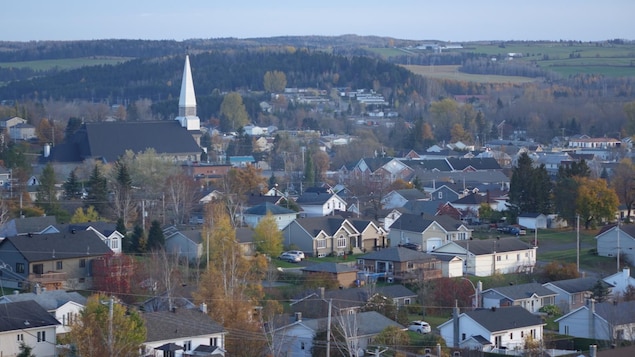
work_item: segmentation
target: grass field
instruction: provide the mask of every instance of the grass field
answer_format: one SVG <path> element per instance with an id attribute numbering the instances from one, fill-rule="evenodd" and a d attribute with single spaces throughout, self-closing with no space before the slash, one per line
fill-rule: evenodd
<path id="1" fill-rule="evenodd" d="M 404 67 L 414 73 L 425 77 L 444 80 L 452 80 L 469 82 L 488 83 L 506 83 L 519 84 L 537 81 L 537 79 L 533 78 L 514 76 L 483 75 L 462 73 L 458 71 L 459 66 L 455 65 L 430 66 L 414 65 L 404 65 Z"/>
<path id="2" fill-rule="evenodd" d="M 119 57 L 115 58 L 99 57 L 92 57 L 90 58 L 75 58 L 52 60 L 31 61 L 19 62 L 0 62 L 0 68 L 30 68 L 37 71 L 42 70 L 48 70 L 56 68 L 60 70 L 69 70 L 87 66 L 106 65 L 115 65 L 129 60 L 129 58 L 123 58 Z"/>

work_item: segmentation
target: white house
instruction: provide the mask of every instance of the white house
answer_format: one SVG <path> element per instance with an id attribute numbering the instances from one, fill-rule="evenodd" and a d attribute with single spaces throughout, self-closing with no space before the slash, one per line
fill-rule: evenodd
<path id="1" fill-rule="evenodd" d="M 502 238 L 500 239 L 472 240 L 460 240 L 449 242 L 433 251 L 436 254 L 454 255 L 462 257 L 465 262 L 464 273 L 477 276 L 490 276 L 496 273 L 503 273 L 501 274 L 524 272 L 532 272 L 536 262 L 536 248 L 525 243 L 516 238 Z"/>
<path id="2" fill-rule="evenodd" d="M 623 295 L 629 288 L 634 290 L 635 286 L 635 278 L 631 277 L 630 268 L 623 268 L 623 270 L 607 277 L 603 278 L 603 281 L 613 286 L 612 291 L 613 295 Z"/>
<path id="3" fill-rule="evenodd" d="M 455 308 L 454 317 L 442 324 L 438 328 L 447 345 L 457 347 L 480 350 L 486 352 L 497 352 L 501 349 L 511 350 L 524 348 L 526 338 L 530 336 L 536 341 L 541 341 L 543 337 L 543 328 L 544 324 L 539 316 L 532 314 L 520 306 L 513 306 L 502 308 L 478 309 L 458 314 L 458 308 Z"/>
<path id="4" fill-rule="evenodd" d="M 149 312 L 142 314 L 147 331 L 146 339 L 141 348 L 144 357 L 149 354 L 154 356 L 169 357 L 181 357 L 186 355 L 209 356 L 225 356 L 225 345 L 226 331 L 208 316 L 206 305 L 202 305 L 200 309 L 176 309 L 172 311 L 163 311 Z M 167 346 L 171 343 L 183 348 L 169 354 L 161 351 L 162 347 Z"/>
<path id="5" fill-rule="evenodd" d="M 402 207 L 409 201 L 414 200 L 424 200 L 428 198 L 428 195 L 421 191 L 417 189 L 403 189 L 401 190 L 394 190 L 385 195 L 381 200 L 382 206 L 385 209 L 390 209 Z"/>
<path id="6" fill-rule="evenodd" d="M 514 285 L 491 288 L 486 290 L 481 293 L 482 305 L 483 308 L 497 308 L 511 306 L 520 306 L 532 313 L 536 313 L 544 306 L 551 305 L 555 305 L 555 299 L 556 293 L 538 283 L 528 283 L 526 284 Z"/>
<path id="7" fill-rule="evenodd" d="M 591 298 L 586 305 L 582 306 L 555 320 L 559 325 L 559 333 L 576 337 L 610 341 L 635 341 L 635 301 L 620 302 L 616 304 L 612 302 L 595 303 Z"/>
<path id="8" fill-rule="evenodd" d="M 336 211 L 347 211 L 347 203 L 340 197 L 337 194 L 306 192 L 296 199 L 296 204 L 300 205 L 303 211 L 301 214 L 304 217 L 312 217 L 327 216 L 332 214 Z"/>
<path id="9" fill-rule="evenodd" d="M 619 225 L 611 225 L 603 227 L 596 236 L 596 245 L 598 255 L 608 257 L 616 257 L 619 249 L 620 256 L 624 258 L 625 263 L 635 264 L 635 225 L 631 224 L 621 224 Z"/>
<path id="10" fill-rule="evenodd" d="M 0 355 L 5 356 L 15 356 L 19 353 L 19 349 L 21 342 L 32 347 L 32 354 L 39 357 L 51 357 L 56 356 L 56 326 L 60 324 L 52 315 L 34 301 L 8 302 L 0 308 L 0 345 Z"/>
<path id="11" fill-rule="evenodd" d="M 69 292 L 62 290 L 44 290 L 38 285 L 33 293 L 24 293 L 0 296 L 0 304 L 25 301 L 34 301 L 57 319 L 61 324 L 56 327 L 55 333 L 58 335 L 70 332 L 70 325 L 79 314 L 84 307 L 87 299 L 83 296 L 76 292 Z"/>
<path id="12" fill-rule="evenodd" d="M 459 256 L 454 255 L 438 254 L 431 254 L 438 259 L 441 264 L 442 276 L 451 278 L 456 277 L 461 277 L 465 274 L 463 274 L 464 259 Z"/>
<path id="13" fill-rule="evenodd" d="M 518 216 L 518 224 L 529 229 L 546 229 L 548 220 L 546 215 L 539 213 L 523 213 Z"/>

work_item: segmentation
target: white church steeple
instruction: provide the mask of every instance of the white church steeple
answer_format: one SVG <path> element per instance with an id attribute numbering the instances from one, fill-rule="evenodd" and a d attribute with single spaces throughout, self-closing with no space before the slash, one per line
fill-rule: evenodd
<path id="1" fill-rule="evenodd" d="M 200 130 L 200 120 L 197 115 L 196 110 L 196 101 L 189 59 L 189 55 L 186 55 L 179 102 L 179 113 L 176 119 L 180 122 L 181 126 L 189 130 Z"/>

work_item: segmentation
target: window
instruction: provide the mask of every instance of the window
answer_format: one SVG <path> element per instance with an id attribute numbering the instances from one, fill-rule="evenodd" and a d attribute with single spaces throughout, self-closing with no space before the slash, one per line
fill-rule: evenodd
<path id="1" fill-rule="evenodd" d="M 442 199 L 443 197 L 443 192 L 441 191 L 439 191 L 437 197 L 438 195 L 438 199 Z"/>
<path id="2" fill-rule="evenodd" d="M 114 238 L 115 239 L 111 239 L 111 249 L 118 249 L 119 244 L 117 243 L 119 243 L 118 239 Z"/>
<path id="3" fill-rule="evenodd" d="M 521 331 L 521 338 L 524 338 L 524 331 Z"/>
<path id="4" fill-rule="evenodd" d="M 404 301 L 404 305 L 410 305 L 411 303 L 411 299 L 409 298 L 405 298 Z"/>
<path id="5" fill-rule="evenodd" d="M 79 267 L 81 268 L 85 268 L 86 266 L 86 260 L 84 259 L 80 259 L 79 263 Z"/>
<path id="6" fill-rule="evenodd" d="M 501 347 L 502 345 L 502 337 L 500 336 L 495 336 L 495 346 L 497 347 Z"/>
<path id="7" fill-rule="evenodd" d="M 24 273 L 25 271 L 25 264 L 23 263 L 16 263 L 16 273 Z"/>
<path id="8" fill-rule="evenodd" d="M 61 261 L 57 261 L 56 264 L 56 270 L 62 270 L 63 268 L 63 262 Z"/>
<path id="9" fill-rule="evenodd" d="M 509 259 L 507 253 L 505 257 L 506 257 L 506 261 L 507 260 Z"/>
<path id="10" fill-rule="evenodd" d="M 463 232 L 459 232 L 458 235 L 458 239 L 461 240 L 466 240 L 467 238 L 467 233 Z"/>
<path id="11" fill-rule="evenodd" d="M 464 340 L 466 339 L 466 334 L 464 333 L 462 333 L 461 339 Z"/>
<path id="12" fill-rule="evenodd" d="M 342 235 L 341 234 L 337 240 L 337 247 L 340 248 L 345 248 L 347 245 L 346 238 Z"/>
<path id="13" fill-rule="evenodd" d="M 186 340 L 188 341 L 184 341 L 183 346 L 184 351 L 188 351 L 191 350 L 191 346 L 192 342 L 191 340 Z"/>
<path id="14" fill-rule="evenodd" d="M 43 274 L 43 264 L 34 264 L 33 267 L 33 273 L 36 274 Z"/>
<path id="15" fill-rule="evenodd" d="M 410 270 L 414 269 L 414 262 L 408 261 L 407 264 L 407 269 Z"/>
<path id="16" fill-rule="evenodd" d="M 305 350 L 305 342 L 302 341 L 300 346 L 301 350 Z"/>
<path id="17" fill-rule="evenodd" d="M 317 244 L 316 244 L 318 249 L 322 248 L 326 248 L 326 240 L 324 239 L 317 239 Z"/>
<path id="18" fill-rule="evenodd" d="M 496 261 L 501 261 L 501 256 L 496 256 Z"/>
<path id="19" fill-rule="evenodd" d="M 566 325 L 564 327 L 564 333 L 565 335 L 569 335 L 569 327 L 570 326 Z"/>
<path id="20" fill-rule="evenodd" d="M 520 261 L 520 254 L 517 254 L 517 261 Z"/>
<path id="21" fill-rule="evenodd" d="M 45 331 L 38 331 L 37 334 L 37 342 L 45 342 L 46 340 L 46 336 Z"/>
<path id="22" fill-rule="evenodd" d="M 218 346 L 218 339 L 217 337 L 214 337 L 210 338 L 210 346 Z"/>
<path id="23" fill-rule="evenodd" d="M 513 332 L 510 332 L 509 336 L 510 340 L 513 340 Z"/>
<path id="24" fill-rule="evenodd" d="M 17 335 L 17 341 L 24 341 L 24 335 L 20 333 L 18 334 Z"/>

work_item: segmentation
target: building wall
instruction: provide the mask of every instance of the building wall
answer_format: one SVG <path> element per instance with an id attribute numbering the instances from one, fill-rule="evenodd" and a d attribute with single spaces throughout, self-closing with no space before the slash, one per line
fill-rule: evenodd
<path id="1" fill-rule="evenodd" d="M 598 255 L 609 257 L 616 257 L 618 244 L 617 243 L 617 231 L 615 229 L 606 232 L 597 238 L 597 247 Z M 635 264 L 635 240 L 624 232 L 620 231 L 619 235 L 620 237 L 619 242 L 620 252 L 631 264 Z"/>
<path id="2" fill-rule="evenodd" d="M 182 350 L 178 351 L 177 350 L 173 357 L 183 357 L 184 352 L 188 352 L 196 348 L 201 345 L 210 345 L 210 339 L 216 338 L 217 344 L 220 348 L 225 349 L 224 334 L 208 334 L 210 335 L 199 336 L 184 338 L 156 341 L 147 342 L 143 344 L 142 349 L 144 353 L 144 356 L 148 354 L 154 355 L 155 351 L 154 349 L 164 344 L 172 342 L 184 347 L 186 341 L 190 342 L 191 349 L 186 351 Z M 161 353 L 160 351 L 156 351 L 157 353 Z"/>
<path id="3" fill-rule="evenodd" d="M 27 328 L 17 331 L 11 331 L 0 334 L 0 355 L 5 356 L 16 356 L 19 352 L 20 341 L 18 341 L 18 334 L 22 338 L 24 343 L 32 347 L 32 355 L 39 357 L 51 357 L 56 356 L 56 348 L 55 350 L 56 341 L 55 326 L 47 327 L 25 329 Z M 38 341 L 38 334 L 44 333 L 45 341 Z"/>

